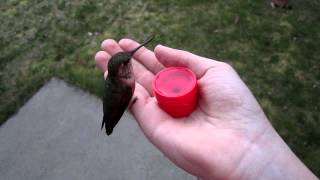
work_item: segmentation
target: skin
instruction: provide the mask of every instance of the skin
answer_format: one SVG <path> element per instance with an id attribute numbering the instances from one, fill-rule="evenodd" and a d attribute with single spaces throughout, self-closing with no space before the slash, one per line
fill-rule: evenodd
<path id="1" fill-rule="evenodd" d="M 130 110 L 146 137 L 176 165 L 190 173 L 203 179 L 317 179 L 307 167 L 298 159 L 272 127 L 257 101 L 232 67 L 226 63 L 198 56 L 188 52 L 157 45 L 153 51 L 143 48 L 136 52 L 132 61 L 134 74 L 136 81 L 136 88 L 133 97 L 137 98 L 134 103 L 130 106 Z M 190 68 L 197 76 L 199 88 L 199 96 L 197 108 L 189 117 L 175 119 L 159 108 L 152 91 L 152 81 L 156 73 L 162 69 L 171 66 L 181 66 Z M 135 40 L 123 39 L 118 42 L 108 38 L 101 45 L 102 51 L 97 52 L 95 57 L 96 63 L 106 78 L 107 72 L 107 63 L 111 56 L 120 51 L 127 51 L 139 45 Z"/>

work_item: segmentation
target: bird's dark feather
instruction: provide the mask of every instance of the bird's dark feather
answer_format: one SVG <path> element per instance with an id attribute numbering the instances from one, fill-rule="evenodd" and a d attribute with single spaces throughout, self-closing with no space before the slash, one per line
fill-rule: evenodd
<path id="1" fill-rule="evenodd" d="M 103 108 L 104 114 L 102 123 L 101 127 L 102 129 L 105 125 L 106 133 L 108 135 L 112 134 L 113 129 L 119 121 L 128 106 L 132 96 L 133 95 L 132 88 L 126 84 L 121 82 L 121 80 L 115 79 L 109 80 L 111 79 L 107 79 L 105 82 L 105 95 L 103 99 Z"/>

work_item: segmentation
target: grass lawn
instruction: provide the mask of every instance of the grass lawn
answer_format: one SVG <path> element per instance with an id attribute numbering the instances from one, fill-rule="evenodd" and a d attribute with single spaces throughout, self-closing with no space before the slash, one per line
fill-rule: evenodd
<path id="1" fill-rule="evenodd" d="M 237 71 L 253 92 L 277 130 L 294 151 L 316 174 L 320 177 L 320 12 L 320 0 L 297 0 L 292 3 L 293 7 L 291 11 L 271 8 L 268 1 L 196 0 L 139 0 L 135 1 L 127 0 L 76 0 L 72 1 L 62 0 L 0 0 L 0 125 L 13 114 L 52 76 L 57 76 L 75 84 L 99 96 L 102 96 L 102 76 L 95 66 L 93 58 L 103 39 L 129 37 L 139 40 L 143 40 L 151 34 L 156 34 L 156 39 L 148 46 L 152 48 L 157 43 L 191 51 L 200 55 L 226 61 L 234 66 Z"/>

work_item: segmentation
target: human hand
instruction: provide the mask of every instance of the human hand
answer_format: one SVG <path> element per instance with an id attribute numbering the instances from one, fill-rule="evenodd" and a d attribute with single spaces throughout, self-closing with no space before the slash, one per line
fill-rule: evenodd
<path id="1" fill-rule="evenodd" d="M 185 51 L 178 50 L 158 45 L 153 52 L 145 48 L 141 48 L 134 56 L 132 61 L 136 85 L 134 95 L 137 99 L 130 108 L 131 111 L 147 138 L 173 162 L 190 173 L 204 179 L 254 179 L 262 177 L 279 178 L 279 174 L 274 174 L 274 168 L 280 170 L 283 164 L 287 168 L 286 164 L 292 162 L 301 166 L 302 163 L 298 160 L 274 130 L 250 91 L 231 66 L 225 63 L 198 56 Z M 199 88 L 199 95 L 198 104 L 194 112 L 187 117 L 177 119 L 173 118 L 161 109 L 159 107 L 152 91 L 152 81 L 156 73 L 165 67 L 181 66 L 190 68 L 197 76 Z M 127 39 L 123 39 L 118 44 L 115 40 L 107 39 L 102 44 L 103 51 L 98 52 L 95 58 L 98 66 L 107 76 L 107 63 L 111 56 L 120 51 L 127 51 L 139 46 L 137 42 Z M 293 175 L 296 165 L 288 171 L 284 175 Z M 304 172 L 308 170 L 302 165 Z"/>

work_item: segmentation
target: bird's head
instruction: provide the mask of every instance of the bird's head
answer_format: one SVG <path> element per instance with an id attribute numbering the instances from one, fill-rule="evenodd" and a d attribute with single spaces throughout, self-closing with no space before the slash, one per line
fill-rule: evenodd
<path id="1" fill-rule="evenodd" d="M 120 52 L 112 56 L 108 64 L 108 76 L 114 76 L 112 77 L 120 76 L 128 74 L 128 72 L 131 68 L 131 65 L 130 60 L 133 56 L 135 52 L 136 52 L 142 47 L 148 43 L 154 38 L 152 37 L 150 38 L 139 46 L 130 51 L 126 52 Z"/>
<path id="2" fill-rule="evenodd" d="M 110 59 L 110 60 L 108 64 L 108 76 L 114 76 L 112 77 L 121 76 L 127 76 L 128 69 L 132 68 L 131 67 L 130 58 L 131 60 L 132 56 L 130 53 L 126 52 L 120 52 L 116 54 Z"/>

